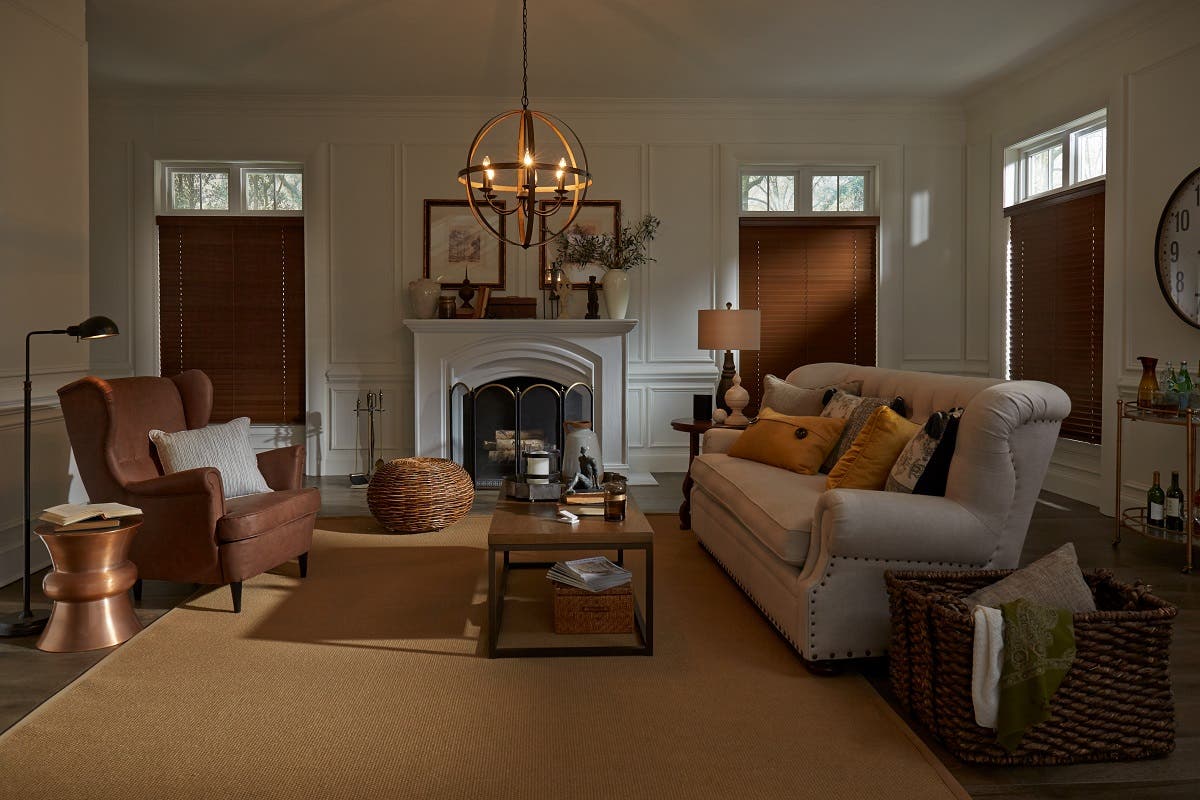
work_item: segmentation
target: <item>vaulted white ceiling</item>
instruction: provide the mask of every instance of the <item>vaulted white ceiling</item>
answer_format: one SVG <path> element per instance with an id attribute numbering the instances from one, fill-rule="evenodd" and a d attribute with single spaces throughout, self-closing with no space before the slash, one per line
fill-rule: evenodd
<path id="1" fill-rule="evenodd" d="M 530 90 L 532 97 L 820 97 L 953 96 L 1042 54 L 1132 5 L 1138 0 L 663 0 L 530 0 Z M 520 96 L 520 1 L 510 0 L 89 0 L 87 7 L 92 83 L 107 88 L 131 86 L 208 91 L 425 96 Z"/>

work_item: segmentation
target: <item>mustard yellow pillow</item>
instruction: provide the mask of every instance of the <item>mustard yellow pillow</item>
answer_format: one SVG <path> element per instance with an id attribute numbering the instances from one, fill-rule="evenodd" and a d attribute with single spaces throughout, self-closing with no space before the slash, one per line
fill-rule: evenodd
<path id="1" fill-rule="evenodd" d="M 816 474 L 827 456 L 837 444 L 846 420 L 812 416 L 787 416 L 764 407 L 756 419 L 734 442 L 728 452 L 730 456 L 760 462 L 805 475 Z"/>
<path id="2" fill-rule="evenodd" d="M 911 439 L 922 429 L 920 425 L 907 420 L 886 406 L 880 406 L 873 411 L 848 451 L 839 459 L 829 474 L 826 485 L 826 489 L 847 488 L 882 490 L 893 466 Z"/>

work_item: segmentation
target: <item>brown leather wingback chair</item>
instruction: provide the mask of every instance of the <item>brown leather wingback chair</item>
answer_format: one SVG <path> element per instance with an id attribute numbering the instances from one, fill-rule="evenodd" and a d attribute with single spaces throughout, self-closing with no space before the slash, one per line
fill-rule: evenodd
<path id="1" fill-rule="evenodd" d="M 257 454 L 258 465 L 273 492 L 225 499 L 218 469 L 200 468 L 164 475 L 147 433 L 152 429 L 174 432 L 207 426 L 212 408 L 212 383 L 202 371 L 192 369 L 172 378 L 138 377 L 107 380 L 87 376 L 58 390 L 74 457 L 92 502 L 123 502 L 143 509 L 143 525 L 132 545 L 130 557 L 140 571 L 134 594 L 140 594 L 141 578 L 231 586 L 235 613 L 240 611 L 242 581 L 297 557 L 304 578 L 320 497 L 317 488 L 303 488 L 304 447 L 294 445 Z"/>

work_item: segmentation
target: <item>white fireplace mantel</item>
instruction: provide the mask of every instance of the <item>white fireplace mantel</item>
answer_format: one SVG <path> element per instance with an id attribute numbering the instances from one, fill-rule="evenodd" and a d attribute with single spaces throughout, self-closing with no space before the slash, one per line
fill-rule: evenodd
<path id="1" fill-rule="evenodd" d="M 414 443 L 416 455 L 451 458 L 453 430 L 450 402 L 452 387 L 460 383 L 472 389 L 494 380 L 525 375 L 540 377 L 567 385 L 580 382 L 593 388 L 593 414 L 605 470 L 624 472 L 637 482 L 652 482 L 648 475 L 630 475 L 627 453 L 625 398 L 627 375 L 626 335 L 636 327 L 638 320 L 549 320 L 527 319 L 497 320 L 407 320 L 403 323 L 414 333 Z"/>

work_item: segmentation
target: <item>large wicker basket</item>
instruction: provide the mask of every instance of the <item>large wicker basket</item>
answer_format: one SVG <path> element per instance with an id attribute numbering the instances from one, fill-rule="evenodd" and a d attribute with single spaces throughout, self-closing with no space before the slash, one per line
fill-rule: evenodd
<path id="1" fill-rule="evenodd" d="M 1075 614 L 1076 660 L 1052 700 L 1052 718 L 1028 730 L 1019 748 L 1011 754 L 996 743 L 995 732 L 975 724 L 971 685 L 974 628 L 971 612 L 961 598 L 1008 575 L 1012 571 L 932 572 L 886 572 L 892 625 L 888 664 L 893 691 L 903 708 L 921 722 L 961 761 L 1001 765 L 1047 765 L 1162 757 L 1174 749 L 1175 723 L 1168 659 L 1176 608 L 1148 592 L 1146 587 L 1117 582 L 1109 571 L 1101 570 L 1084 575 L 1096 598 L 1097 612 Z"/>
<path id="2" fill-rule="evenodd" d="M 390 531 L 407 533 L 424 532 L 440 530 L 465 517 L 470 510 L 474 499 L 474 486 L 469 474 L 459 465 L 446 459 L 416 457 L 393 460 L 378 468 L 373 475 L 367 490 L 367 504 L 372 514 L 381 525 Z"/>

